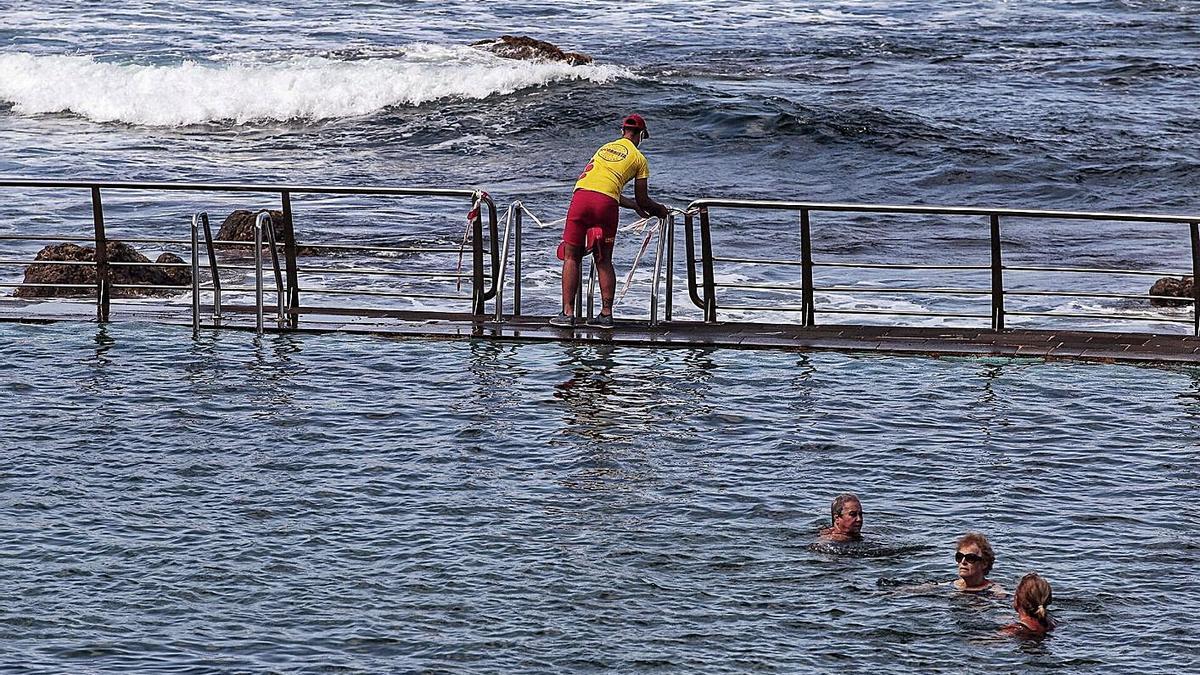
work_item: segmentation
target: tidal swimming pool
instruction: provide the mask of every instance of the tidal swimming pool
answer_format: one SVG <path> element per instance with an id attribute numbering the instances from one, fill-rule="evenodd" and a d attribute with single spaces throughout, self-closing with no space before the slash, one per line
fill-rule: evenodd
<path id="1" fill-rule="evenodd" d="M 1200 668 L 1200 597 L 1193 591 L 1200 546 L 1200 371 L 1083 364 L 694 349 L 661 350 L 551 344 L 409 341 L 342 335 L 255 336 L 240 332 L 200 333 L 153 324 L 0 325 L 0 547 L 0 669 L 27 672 L 746 672 L 1177 671 Z M 1053 583 L 1059 629 L 1040 644 L 995 637 L 995 628 L 1012 616 L 1006 603 L 906 590 L 905 585 L 954 578 L 954 539 L 970 528 L 987 533 L 998 553 L 992 577 L 1011 590 L 1022 573 L 1037 569 Z M 866 511 L 864 555 L 842 556 L 810 548 L 835 493 L 857 491 Z"/>

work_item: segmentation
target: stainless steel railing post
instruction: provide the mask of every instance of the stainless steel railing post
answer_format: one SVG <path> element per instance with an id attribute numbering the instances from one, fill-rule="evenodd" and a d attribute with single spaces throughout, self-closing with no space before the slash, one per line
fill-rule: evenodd
<path id="1" fill-rule="evenodd" d="M 522 213 L 524 208 L 522 203 L 522 208 L 518 209 L 514 214 L 515 222 L 514 263 L 513 272 L 514 276 L 513 295 L 513 316 L 518 318 L 521 314 L 521 286 L 522 264 Z"/>
<path id="2" fill-rule="evenodd" d="M 717 305 L 715 295 L 714 264 L 711 241 L 709 212 L 709 208 L 704 207 L 700 208 L 700 224 L 702 271 L 705 304 L 704 309 L 704 322 L 709 323 L 715 323 Z"/>
<path id="3" fill-rule="evenodd" d="M 97 319 L 100 323 L 109 321 L 111 283 L 110 276 L 110 270 L 107 259 L 107 243 L 104 222 L 103 206 L 100 187 L 93 185 L 91 189 L 91 197 L 94 231 L 94 239 L 95 247 L 94 260 L 96 267 L 97 293 Z"/>
<path id="4" fill-rule="evenodd" d="M 194 333 L 198 333 L 199 329 L 200 303 L 199 256 L 199 223 L 200 213 L 192 217 L 190 232 L 191 236 L 191 264 L 192 286 L 192 324 Z"/>
<path id="5" fill-rule="evenodd" d="M 470 222 L 472 245 L 472 315 L 481 316 L 485 314 L 485 306 L 486 290 L 484 286 L 484 260 L 482 211 L 485 206 L 484 195 L 481 191 L 474 196 L 475 206 L 474 211 L 475 215 Z"/>
<path id="6" fill-rule="evenodd" d="M 802 287 L 802 325 L 809 327 L 815 326 L 815 299 L 813 275 L 813 268 L 810 213 L 808 209 L 801 209 L 800 217 Z"/>
<path id="7" fill-rule="evenodd" d="M 267 216 L 266 220 L 268 224 L 266 228 L 271 254 L 274 276 L 276 283 L 277 307 L 277 326 L 281 329 L 285 327 L 285 312 L 284 308 L 286 293 L 279 261 L 277 242 L 274 231 L 274 225 L 268 212 L 264 211 L 260 216 Z"/>
<path id="8" fill-rule="evenodd" d="M 665 233 L 667 228 L 673 227 L 673 215 L 669 214 L 667 218 L 659 219 L 659 229 L 652 283 L 650 314 L 650 326 L 658 326 L 658 314 L 659 294 L 663 256 L 665 248 Z"/>
<path id="9" fill-rule="evenodd" d="M 199 215 L 205 238 L 207 252 L 213 287 L 213 320 L 214 326 L 219 327 L 222 320 L 222 311 L 221 288 L 218 263 L 213 240 L 209 218 L 207 212 L 201 212 Z"/>
<path id="10" fill-rule="evenodd" d="M 999 332 L 1005 329 L 1004 289 L 1003 278 L 1003 272 L 999 215 L 993 213 L 990 217 L 991 274 L 992 326 L 992 331 Z"/>
<path id="11" fill-rule="evenodd" d="M 503 321 L 503 290 L 506 276 L 511 230 L 514 218 L 521 207 L 521 201 L 514 201 L 510 206 L 505 225 L 503 242 L 499 262 L 499 271 L 495 286 L 494 309 L 494 322 L 499 323 Z"/>
<path id="12" fill-rule="evenodd" d="M 584 293 L 583 274 L 583 268 L 586 261 L 586 255 L 580 257 L 578 265 L 576 267 L 576 281 L 575 296 L 573 300 L 573 315 L 577 320 L 584 311 L 583 300 Z"/>
<path id="13" fill-rule="evenodd" d="M 283 219 L 283 228 L 285 259 L 287 270 L 287 299 L 286 304 L 291 313 L 289 317 L 289 325 L 293 328 L 298 327 L 299 316 L 298 249 L 297 249 L 291 205 L 291 192 L 284 189 L 281 193 L 281 200 Z"/>
<path id="14" fill-rule="evenodd" d="M 254 230 L 255 293 L 256 307 L 256 331 L 260 336 L 263 332 L 264 315 L 263 304 L 263 275 L 261 246 L 262 248 L 262 235 L 263 223 L 269 219 L 269 213 L 261 212 L 256 218 Z"/>
<path id="15" fill-rule="evenodd" d="M 594 258 L 592 263 L 589 267 L 589 274 L 587 294 L 587 308 L 586 317 L 589 322 L 594 318 L 594 298 L 597 279 L 595 262 Z"/>
<path id="16" fill-rule="evenodd" d="M 667 240 L 666 245 L 667 249 L 666 253 L 667 257 L 666 266 L 666 291 L 664 320 L 668 322 L 672 321 L 673 299 L 673 275 L 674 253 L 674 238 L 675 226 L 673 214 L 669 220 L 666 235 Z"/>
<path id="17" fill-rule="evenodd" d="M 1193 300 L 1193 313 L 1194 335 L 1200 337 L 1200 222 L 1189 222 L 1192 260 Z"/>

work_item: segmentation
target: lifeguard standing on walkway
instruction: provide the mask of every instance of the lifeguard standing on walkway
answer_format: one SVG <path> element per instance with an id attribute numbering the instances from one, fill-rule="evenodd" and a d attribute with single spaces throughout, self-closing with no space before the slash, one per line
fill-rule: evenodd
<path id="1" fill-rule="evenodd" d="M 577 180 L 558 253 L 563 262 L 562 281 L 562 312 L 550 321 L 552 325 L 570 327 L 576 324 L 575 298 L 579 289 L 582 258 L 589 250 L 593 252 L 594 264 L 598 274 L 603 307 L 600 314 L 588 324 L 594 327 L 613 328 L 612 308 L 616 287 L 616 274 L 611 260 L 619 219 L 619 207 L 635 209 L 641 217 L 655 216 L 663 218 L 668 216 L 668 208 L 648 197 L 648 161 L 638 148 L 642 140 L 650 138 L 645 121 L 639 114 L 630 114 L 622 122 L 622 137 L 601 147 L 593 156 Z M 631 178 L 635 183 L 634 200 L 620 194 Z"/>

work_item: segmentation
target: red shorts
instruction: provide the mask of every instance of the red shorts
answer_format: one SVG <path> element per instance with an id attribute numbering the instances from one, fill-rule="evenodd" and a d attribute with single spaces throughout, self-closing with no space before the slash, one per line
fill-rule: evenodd
<path id="1" fill-rule="evenodd" d="M 605 194 L 584 189 L 579 189 L 574 192 L 567 216 L 562 239 L 563 243 L 581 247 L 587 252 L 595 247 L 598 241 L 614 241 L 619 223 L 619 203 L 611 197 Z M 561 246 L 558 254 L 561 259 L 565 256 Z"/>

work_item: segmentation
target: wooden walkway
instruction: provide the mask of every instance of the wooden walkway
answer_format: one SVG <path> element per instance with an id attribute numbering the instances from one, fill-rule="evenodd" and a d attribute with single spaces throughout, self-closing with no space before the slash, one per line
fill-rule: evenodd
<path id="1" fill-rule="evenodd" d="M 1160 364 L 1200 364 L 1200 338 L 1186 335 L 1047 330 L 1008 330 L 1001 333 L 969 328 L 931 328 L 859 325 L 834 325 L 806 328 L 792 324 L 675 322 L 651 328 L 646 321 L 618 320 L 611 331 L 584 326 L 565 328 L 550 326 L 546 317 L 507 317 L 501 322 L 460 313 L 408 312 L 402 318 L 384 315 L 351 317 L 308 310 L 301 318 L 299 331 L 329 331 L 449 339 L 489 339 L 513 341 L 598 343 L 658 347 L 711 347 L 751 349 L 820 350 L 942 356 L 1006 357 Z M 242 316 L 236 326 L 246 327 Z"/>
<path id="2" fill-rule="evenodd" d="M 508 341 L 597 343 L 657 347 L 706 347 L 904 354 L 934 356 L 1003 357 L 1155 364 L 1200 365 L 1200 337 L 1161 334 L 1015 329 L 998 333 L 974 328 L 936 328 L 857 325 L 832 325 L 807 328 L 792 324 L 675 322 L 651 328 L 646 321 L 618 320 L 612 331 L 584 326 L 565 328 L 550 326 L 545 317 L 507 317 L 500 322 L 463 313 L 363 310 L 352 316 L 342 312 L 309 307 L 302 311 L 298 332 L 337 332 L 435 339 L 487 339 Z M 132 306 L 113 311 L 114 321 L 141 320 L 190 327 L 190 307 Z M 83 303 L 54 311 L 30 312 L 26 304 L 22 317 L 13 316 L 15 306 L 0 302 L 0 321 L 45 322 L 65 320 L 94 320 L 94 308 Z M 221 328 L 254 331 L 253 307 L 227 306 Z M 271 314 L 266 317 L 265 332 L 278 332 Z M 201 327 L 212 328 L 206 306 Z"/>

